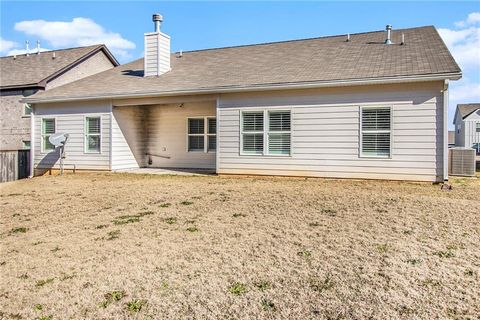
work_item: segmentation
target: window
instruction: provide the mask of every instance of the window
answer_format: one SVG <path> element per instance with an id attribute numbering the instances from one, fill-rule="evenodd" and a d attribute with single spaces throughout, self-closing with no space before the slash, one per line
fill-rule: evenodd
<path id="1" fill-rule="evenodd" d="M 374 108 L 370 107 L 365 107 L 361 109 L 361 155 L 369 157 L 391 157 L 391 108 L 389 107 Z"/>
<path id="2" fill-rule="evenodd" d="M 216 118 L 207 118 L 208 126 L 207 139 L 208 137 L 208 151 L 216 151 Z"/>
<path id="3" fill-rule="evenodd" d="M 31 148 L 31 144 L 30 141 L 24 141 L 26 140 L 22 141 L 23 147 L 23 149 L 29 149 Z"/>
<path id="4" fill-rule="evenodd" d="M 479 133 L 480 131 L 480 122 L 477 122 L 476 125 L 476 132 Z"/>
<path id="5" fill-rule="evenodd" d="M 89 153 L 101 153 L 101 117 L 85 117 L 85 151 Z"/>
<path id="6" fill-rule="evenodd" d="M 42 152 L 46 152 L 55 150 L 55 146 L 49 142 L 49 137 L 56 132 L 56 122 L 54 118 L 43 118 L 42 121 Z"/>
<path id="7" fill-rule="evenodd" d="M 290 111 L 268 111 L 269 117 L 268 147 L 268 153 L 274 155 L 280 154 L 283 155 L 289 155 L 291 147 L 291 116 Z"/>
<path id="8" fill-rule="evenodd" d="M 242 154 L 273 155 L 290 155 L 291 151 L 291 112 L 288 110 L 273 110 L 271 111 L 250 111 L 242 113 L 242 123 L 241 127 L 242 141 Z M 267 145 L 266 149 L 264 146 L 265 142 Z"/>
<path id="9" fill-rule="evenodd" d="M 26 103 L 24 103 L 23 115 L 26 116 L 30 116 L 32 112 L 32 106 L 30 104 Z"/>
<path id="10" fill-rule="evenodd" d="M 198 118 L 188 118 L 188 152 L 214 152 L 216 149 L 216 117 L 200 117 Z"/>
<path id="11" fill-rule="evenodd" d="M 472 148 L 476 150 L 476 154 L 479 155 L 480 155 L 480 143 L 474 143 L 472 146 Z"/>
<path id="12" fill-rule="evenodd" d="M 264 114 L 263 110 L 258 112 L 242 112 L 242 152 L 246 154 L 263 154 L 264 130 Z"/>

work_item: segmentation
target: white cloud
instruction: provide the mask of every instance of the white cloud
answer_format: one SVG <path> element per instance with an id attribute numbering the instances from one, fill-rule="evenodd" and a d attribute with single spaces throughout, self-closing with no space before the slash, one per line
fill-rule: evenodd
<path id="1" fill-rule="evenodd" d="M 460 27 L 460 28 L 470 25 L 476 24 L 480 22 L 480 12 L 473 12 L 469 14 L 466 20 L 457 22 L 454 23 L 456 27 Z"/>
<path id="2" fill-rule="evenodd" d="M 13 41 L 10 41 L 0 37 L 0 54 L 4 54 L 15 48 L 19 46 L 19 44 Z"/>
<path id="3" fill-rule="evenodd" d="M 14 55 L 19 55 L 24 54 L 27 52 L 26 49 L 12 49 L 14 50 L 10 50 L 8 53 L 9 56 Z M 29 50 L 29 53 L 31 54 L 35 54 L 37 53 L 37 49 L 36 47 L 34 48 Z M 50 49 L 42 48 L 41 47 L 39 51 L 42 52 L 52 50 Z"/>
<path id="4" fill-rule="evenodd" d="M 461 80 L 451 82 L 449 93 L 449 107 L 450 125 L 451 129 L 454 114 L 457 104 L 462 103 L 469 103 L 480 102 L 480 12 L 471 12 L 464 21 L 453 23 L 457 28 L 442 28 L 438 30 L 442 38 L 462 70 L 463 76 Z"/>
<path id="5" fill-rule="evenodd" d="M 85 46 L 95 44 L 106 44 L 111 51 L 120 58 L 127 58 L 131 56 L 128 50 L 135 48 L 135 44 L 129 40 L 125 39 L 118 33 L 107 31 L 103 27 L 92 20 L 87 18 L 78 17 L 70 21 L 52 21 L 38 20 L 22 21 L 15 24 L 15 30 L 23 32 L 28 35 L 35 36 L 43 40 L 45 40 L 55 48 L 77 46 Z"/>
<path id="6" fill-rule="evenodd" d="M 470 66 L 476 67 L 480 67 L 480 27 L 473 26 L 465 29 L 455 30 L 442 28 L 438 30 L 445 43 L 452 53 L 454 57 L 461 67 L 466 68 Z"/>

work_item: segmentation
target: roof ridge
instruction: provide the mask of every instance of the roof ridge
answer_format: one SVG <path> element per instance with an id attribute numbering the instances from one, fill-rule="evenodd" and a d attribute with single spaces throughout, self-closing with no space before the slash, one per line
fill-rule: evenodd
<path id="1" fill-rule="evenodd" d="M 215 50 L 230 49 L 235 48 L 248 47 L 268 45 L 286 43 L 304 41 L 324 39 L 329 38 L 346 37 L 348 34 L 339 34 L 337 35 L 329 35 L 316 37 L 296 39 L 284 40 L 279 41 L 263 42 L 251 44 L 237 45 L 222 47 L 209 48 L 193 50 L 182 50 L 182 53 L 190 53 L 206 51 Z M 432 25 L 425 25 L 425 26 L 395 29 L 392 31 L 402 31 L 415 29 L 430 28 L 436 28 Z M 348 33 L 352 36 L 377 33 L 381 32 L 385 32 L 385 30 L 378 30 L 374 31 L 370 31 L 353 33 Z"/>
<path id="2" fill-rule="evenodd" d="M 105 46 L 105 44 L 95 44 L 93 45 L 83 46 L 67 48 L 50 50 L 44 51 L 40 51 L 40 53 L 47 53 L 56 52 L 73 50 L 87 48 L 95 48 L 103 46 Z M 26 55 L 26 53 L 22 53 L 24 54 L 11 55 L 7 56 L 0 56 L 0 59 L 9 58 L 16 56 L 17 57 Z M 37 54 L 37 52 L 35 51 L 33 51 L 28 54 L 33 55 Z"/>

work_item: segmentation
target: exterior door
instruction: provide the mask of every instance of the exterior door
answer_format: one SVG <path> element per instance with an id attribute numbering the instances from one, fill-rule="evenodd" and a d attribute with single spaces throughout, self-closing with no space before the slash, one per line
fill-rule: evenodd
<path id="1" fill-rule="evenodd" d="M 30 174 L 30 150 L 18 150 L 18 179 L 22 179 L 27 178 Z"/>

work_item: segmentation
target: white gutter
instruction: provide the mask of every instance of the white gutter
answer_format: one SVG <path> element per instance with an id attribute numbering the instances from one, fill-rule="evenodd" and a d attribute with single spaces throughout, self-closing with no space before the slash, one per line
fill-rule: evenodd
<path id="1" fill-rule="evenodd" d="M 449 79 L 456 80 L 460 79 L 462 74 L 460 73 L 448 73 L 432 75 L 399 77 L 391 77 L 368 79 L 342 80 L 328 81 L 303 82 L 274 84 L 245 86 L 225 87 L 218 87 L 203 89 L 193 89 L 166 91 L 161 92 L 157 91 L 119 94 L 111 94 L 73 97 L 64 97 L 36 98 L 34 97 L 21 99 L 23 101 L 29 103 L 61 102 L 68 101 L 77 101 L 98 100 L 124 98 L 158 97 L 163 96 L 189 95 L 198 94 L 227 93 L 258 91 L 278 90 L 291 89 L 301 89 L 363 85 L 386 84 L 414 82 L 436 81 Z"/>

